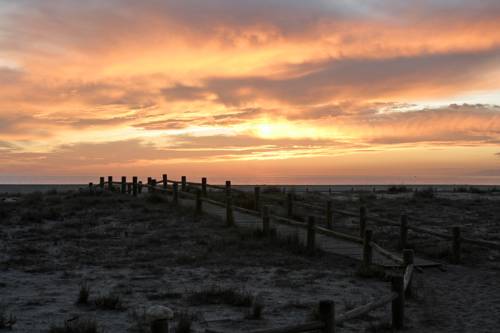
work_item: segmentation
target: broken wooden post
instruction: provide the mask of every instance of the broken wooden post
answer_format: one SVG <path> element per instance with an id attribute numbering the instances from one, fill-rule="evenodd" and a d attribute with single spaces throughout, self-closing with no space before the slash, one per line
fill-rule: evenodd
<path id="1" fill-rule="evenodd" d="M 265 237 L 269 237 L 270 235 L 270 221 L 269 210 L 269 206 L 265 206 L 263 207 L 262 222 L 262 230 Z"/>
<path id="2" fill-rule="evenodd" d="M 287 195 L 287 217 L 292 217 L 293 215 L 293 195 L 290 191 Z"/>
<path id="3" fill-rule="evenodd" d="M 400 247 L 401 249 L 405 249 L 407 246 L 408 225 L 407 217 L 406 213 L 405 215 L 404 213 L 402 216 L 401 214 L 400 225 Z"/>
<path id="4" fill-rule="evenodd" d="M 372 230 L 368 229 L 366 229 L 363 238 L 363 267 L 366 269 L 370 268 L 372 264 L 373 252 L 371 243 L 373 234 Z"/>
<path id="5" fill-rule="evenodd" d="M 104 191 L 105 183 L 105 179 L 104 177 L 100 177 L 100 183 L 99 185 L 101 189 L 101 191 Z"/>
<path id="6" fill-rule="evenodd" d="M 452 228 L 452 263 L 457 264 L 461 263 L 461 232 L 460 227 L 456 226 Z"/>
<path id="7" fill-rule="evenodd" d="M 328 200 L 326 204 L 326 221 L 327 227 L 328 229 L 332 229 L 333 225 L 333 210 L 332 208 L 333 204 L 331 200 Z"/>
<path id="8" fill-rule="evenodd" d="M 315 220 L 314 216 L 310 216 L 308 217 L 307 234 L 307 252 L 312 255 L 315 251 Z"/>
<path id="9" fill-rule="evenodd" d="M 404 326 L 404 306 L 405 302 L 404 285 L 404 280 L 403 276 L 393 276 L 391 280 L 391 287 L 392 291 L 396 293 L 397 297 L 392 301 L 392 324 L 393 328 L 398 329 L 402 329 Z"/>
<path id="10" fill-rule="evenodd" d="M 410 266 L 414 264 L 414 251 L 411 249 L 405 249 L 403 252 L 403 257 L 405 273 L 409 265 Z M 410 276 L 409 279 L 405 292 L 405 297 L 410 299 L 411 295 L 412 276 Z"/>
<path id="11" fill-rule="evenodd" d="M 208 178 L 204 177 L 202 179 L 202 193 L 203 197 L 207 197 L 207 179 Z"/>
<path id="12" fill-rule="evenodd" d="M 254 208 L 256 211 L 260 211 L 260 187 L 254 187 Z"/>
<path id="13" fill-rule="evenodd" d="M 133 196 L 137 196 L 138 190 L 138 177 L 134 176 L 133 179 L 133 183 L 132 181 L 133 187 Z"/>
<path id="14" fill-rule="evenodd" d="M 197 189 L 196 194 L 196 214 L 202 214 L 202 193 L 200 189 Z"/>
<path id="15" fill-rule="evenodd" d="M 123 176 L 121 178 L 121 193 L 124 194 L 126 193 L 126 188 L 127 184 L 126 182 L 126 178 L 127 177 Z"/>
<path id="16" fill-rule="evenodd" d="M 360 221 L 359 219 L 360 227 L 360 237 L 363 239 L 366 228 L 366 219 L 367 221 L 366 214 L 366 209 L 363 205 L 361 208 L 360 206 Z"/>
<path id="17" fill-rule="evenodd" d="M 178 188 L 178 184 L 179 183 L 175 182 L 173 184 L 173 204 L 176 205 L 177 205 L 179 201 Z"/>
<path id="18" fill-rule="evenodd" d="M 109 191 L 113 191 L 113 178 L 112 176 L 108 176 L 108 189 Z"/>
<path id="19" fill-rule="evenodd" d="M 335 331 L 335 304 L 333 301 L 327 300 L 323 300 L 319 302 L 319 313 L 320 321 L 323 322 L 324 326 L 322 330 L 321 329 L 321 333 L 334 333 Z"/>
<path id="20" fill-rule="evenodd" d="M 187 189 L 187 178 L 186 176 L 182 176 L 181 179 L 181 191 L 185 192 Z"/>
<path id="21" fill-rule="evenodd" d="M 163 174 L 162 176 L 163 182 L 163 188 L 166 189 L 167 189 L 168 181 L 167 174 Z"/>
<path id="22" fill-rule="evenodd" d="M 232 195 L 230 194 L 226 196 L 226 225 L 229 226 L 233 226 L 234 224 L 234 220 L 232 202 Z"/>

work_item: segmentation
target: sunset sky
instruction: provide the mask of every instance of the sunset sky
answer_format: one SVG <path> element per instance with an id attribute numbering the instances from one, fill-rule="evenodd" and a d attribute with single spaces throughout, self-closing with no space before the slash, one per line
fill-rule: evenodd
<path id="1" fill-rule="evenodd" d="M 314 0 L 151 0 L 145 1 L 123 0 L 0 0 L 0 182 L 87 182 L 100 175 L 179 176 L 197 177 L 208 176 L 210 180 L 232 179 L 236 183 L 500 183 L 500 0 L 473 1 Z"/>

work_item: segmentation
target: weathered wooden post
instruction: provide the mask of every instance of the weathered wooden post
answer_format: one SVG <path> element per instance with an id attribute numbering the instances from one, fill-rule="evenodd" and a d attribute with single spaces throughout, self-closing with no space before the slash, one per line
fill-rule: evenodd
<path id="1" fill-rule="evenodd" d="M 232 194 L 231 187 L 231 180 L 230 182 L 229 180 L 225 182 L 225 190 L 226 196 L 228 196 Z"/>
<path id="2" fill-rule="evenodd" d="M 265 237 L 269 237 L 270 235 L 270 221 L 269 210 L 269 206 L 265 206 L 263 207 L 262 222 L 262 230 Z"/>
<path id="3" fill-rule="evenodd" d="M 359 219 L 360 227 L 360 237 L 363 239 L 366 228 L 366 220 L 367 222 L 366 213 L 366 209 L 363 205 L 361 208 L 360 206 L 360 221 Z"/>
<path id="4" fill-rule="evenodd" d="M 182 176 L 181 179 L 181 191 L 185 192 L 187 189 L 187 178 L 186 176 Z"/>
<path id="5" fill-rule="evenodd" d="M 100 183 L 99 185 L 101 189 L 101 191 L 104 191 L 105 183 L 105 179 L 104 177 L 100 177 Z"/>
<path id="6" fill-rule="evenodd" d="M 256 211 L 260 211 L 260 187 L 256 186 L 258 187 L 254 187 L 254 208 Z"/>
<path id="7" fill-rule="evenodd" d="M 307 233 L 307 252 L 312 255 L 315 251 L 315 220 L 314 216 L 309 216 L 308 219 L 308 223 L 307 228 L 308 226 Z"/>
<path id="8" fill-rule="evenodd" d="M 93 193 L 94 192 L 93 183 L 91 182 L 89 182 L 89 193 Z"/>
<path id="9" fill-rule="evenodd" d="M 142 181 L 139 181 L 138 184 L 138 193 L 140 194 L 142 193 L 143 185 Z"/>
<path id="10" fill-rule="evenodd" d="M 287 215 L 288 217 L 292 217 L 293 215 L 293 195 L 290 191 L 287 195 Z"/>
<path id="11" fill-rule="evenodd" d="M 206 177 L 202 177 L 202 193 L 203 197 L 207 197 L 207 179 Z"/>
<path id="12" fill-rule="evenodd" d="M 366 229 L 364 234 L 363 241 L 363 266 L 365 269 L 369 269 L 371 267 L 373 255 L 373 251 L 371 243 L 373 234 L 372 230 L 368 229 Z"/>
<path id="13" fill-rule="evenodd" d="M 179 200 L 178 189 L 178 184 L 179 183 L 175 182 L 173 184 L 173 203 L 174 205 L 178 205 Z"/>
<path id="14" fill-rule="evenodd" d="M 152 179 L 151 182 L 150 186 L 151 192 L 154 192 L 152 193 L 156 192 L 157 181 L 156 179 Z"/>
<path id="15" fill-rule="evenodd" d="M 324 324 L 324 326 L 320 333 L 335 333 L 335 304 L 333 301 L 327 300 L 323 300 L 319 302 L 319 315 L 320 319 Z"/>
<path id="16" fill-rule="evenodd" d="M 138 190 L 138 178 L 139 177 L 135 176 L 134 175 L 132 183 L 133 189 L 133 195 L 134 197 L 137 196 Z"/>
<path id="17" fill-rule="evenodd" d="M 230 194 L 226 195 L 226 225 L 229 226 L 233 226 L 234 224 L 234 219 L 232 203 L 232 196 L 233 195 Z"/>
<path id="18" fill-rule="evenodd" d="M 405 272 L 406 272 L 407 267 L 414 264 L 414 251 L 410 249 L 405 249 L 403 252 L 403 256 Z M 408 283 L 407 287 L 405 291 L 405 296 L 406 298 L 410 298 L 412 293 L 411 290 L 412 281 L 412 277 L 410 275 L 410 279 Z"/>
<path id="19" fill-rule="evenodd" d="M 148 190 L 149 192 L 149 186 L 150 186 L 152 181 L 152 177 L 148 177 L 147 180 Z"/>
<path id="20" fill-rule="evenodd" d="M 167 174 L 163 174 L 162 176 L 163 182 L 163 188 L 166 189 L 167 189 L 168 183 L 168 181 Z"/>
<path id="21" fill-rule="evenodd" d="M 110 192 L 113 191 L 113 178 L 112 176 L 108 176 L 108 189 Z"/>
<path id="22" fill-rule="evenodd" d="M 196 214 L 202 214 L 202 191 L 199 189 L 197 189 L 196 194 Z"/>
<path id="23" fill-rule="evenodd" d="M 400 224 L 400 247 L 401 249 L 405 249 L 407 246 L 408 225 L 408 223 L 407 216 L 408 215 L 405 214 L 401 215 Z"/>
<path id="24" fill-rule="evenodd" d="M 127 177 L 123 176 L 121 178 L 121 193 L 124 194 L 126 193 L 126 186 L 127 188 L 126 178 Z"/>
<path id="25" fill-rule="evenodd" d="M 127 183 L 127 194 L 129 194 L 129 196 L 132 192 L 132 185 L 131 183 Z"/>
<path id="26" fill-rule="evenodd" d="M 404 326 L 404 309 L 405 303 L 404 284 L 404 280 L 403 276 L 393 276 L 391 280 L 391 288 L 393 292 L 397 293 L 398 296 L 392 301 L 392 324 L 393 328 L 398 329 L 402 329 Z"/>
<path id="27" fill-rule="evenodd" d="M 456 226 L 452 228 L 452 263 L 457 264 L 461 263 L 461 232 L 460 227 Z"/>
<path id="28" fill-rule="evenodd" d="M 333 204 L 331 200 L 328 200 L 326 204 L 326 221 L 327 227 L 328 229 L 332 229 L 333 225 L 333 210 L 332 208 Z"/>

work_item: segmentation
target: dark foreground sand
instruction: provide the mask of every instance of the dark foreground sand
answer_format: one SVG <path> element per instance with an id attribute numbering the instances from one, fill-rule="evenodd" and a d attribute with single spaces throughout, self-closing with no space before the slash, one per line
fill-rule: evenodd
<path id="1" fill-rule="evenodd" d="M 188 211 L 172 207 L 157 195 L 135 199 L 127 196 L 106 194 L 94 196 L 76 192 L 62 193 L 54 191 L 45 194 L 3 195 L 0 200 L 0 305 L 6 315 L 13 314 L 17 319 L 12 332 L 47 332 L 50 327 L 61 326 L 67 319 L 94 320 L 104 332 L 146 332 L 143 318 L 144 308 L 158 304 L 171 307 L 176 314 L 172 327 L 189 318 L 195 331 L 202 331 L 207 328 L 227 332 L 243 332 L 252 329 L 304 322 L 314 316 L 317 300 L 334 299 L 339 313 L 367 302 L 388 292 L 390 284 L 382 278 L 363 278 L 357 275 L 357 263 L 345 258 L 321 253 L 314 257 L 305 255 L 297 244 L 280 241 L 271 243 L 253 232 L 224 227 L 223 222 L 208 216 L 199 217 Z M 409 300 L 406 309 L 408 332 L 498 332 L 500 327 L 500 269 L 496 252 L 470 249 L 462 266 L 445 265 L 446 271 L 431 269 L 416 275 L 413 299 Z M 390 309 L 386 306 L 339 328 L 340 332 L 389 332 Z M 397 200 L 380 198 L 360 199 L 374 211 L 392 200 L 387 214 L 403 203 Z M 87 304 L 77 304 L 81 285 L 88 285 L 90 292 Z M 337 198 L 337 205 L 358 207 L 360 198 Z M 492 222 L 492 230 L 483 218 L 477 225 L 488 233 L 498 232 L 498 224 Z M 354 221 L 338 217 L 338 227 L 347 230 L 354 227 Z M 471 217 L 480 214 L 484 207 L 479 210 L 467 210 Z M 388 230 L 385 234 L 389 245 L 393 237 Z M 486 259 L 474 261 L 476 255 L 488 255 Z M 452 211 L 464 208 L 447 206 Z"/>

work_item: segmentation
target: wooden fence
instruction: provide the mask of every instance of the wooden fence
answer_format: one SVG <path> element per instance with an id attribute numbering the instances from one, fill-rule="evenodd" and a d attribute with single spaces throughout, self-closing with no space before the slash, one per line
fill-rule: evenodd
<path id="1" fill-rule="evenodd" d="M 253 204 L 252 208 L 241 207 L 233 204 L 233 193 L 246 196 L 252 193 L 233 188 L 230 181 L 226 181 L 225 186 L 208 184 L 205 177 L 199 182 L 188 182 L 186 177 L 182 176 L 180 181 L 170 180 L 165 173 L 159 181 L 149 177 L 146 186 L 149 192 L 157 192 L 169 194 L 174 205 L 179 204 L 181 196 L 195 201 L 195 212 L 201 214 L 203 210 L 203 202 L 225 208 L 225 221 L 228 226 L 235 226 L 234 210 L 257 217 L 262 218 L 262 230 L 265 235 L 271 235 L 270 221 L 293 226 L 305 229 L 307 237 L 306 244 L 308 250 L 313 252 L 316 247 L 315 240 L 316 233 L 361 244 L 363 249 L 362 266 L 367 268 L 372 266 L 373 250 L 392 260 L 404 269 L 404 274 L 392 276 L 391 283 L 391 292 L 386 295 L 368 303 L 339 315 L 335 315 L 335 302 L 325 300 L 319 303 L 319 320 L 298 325 L 269 329 L 251 331 L 251 333 L 295 333 L 314 331 L 329 333 L 335 332 L 335 327 L 346 321 L 359 317 L 375 309 L 391 303 L 393 328 L 402 329 L 404 325 L 404 309 L 405 299 L 411 295 L 411 284 L 413 271 L 420 268 L 414 264 L 414 251 L 409 249 L 404 249 L 407 243 L 408 230 L 432 235 L 452 241 L 453 257 L 454 262 L 460 262 L 460 249 L 462 242 L 495 249 L 500 249 L 500 244 L 483 240 L 474 240 L 460 236 L 460 227 L 454 227 L 450 235 L 423 228 L 408 225 L 407 218 L 404 214 L 399 223 L 390 220 L 378 218 L 373 218 L 369 220 L 387 225 L 400 227 L 400 243 L 404 250 L 402 257 L 395 255 L 372 240 L 372 230 L 367 227 L 368 223 L 367 210 L 362 206 L 359 213 L 333 209 L 332 202 L 328 200 L 324 207 L 294 200 L 290 192 L 285 198 L 263 193 L 260 187 L 255 187 L 253 193 Z M 120 182 L 114 182 L 110 175 L 106 182 L 105 177 L 101 177 L 98 185 L 89 182 L 89 188 L 90 192 L 108 190 L 117 192 L 126 193 L 136 196 L 142 192 L 143 184 L 137 177 L 133 177 L 132 182 L 127 182 L 126 177 L 122 177 Z M 338 213 L 353 217 L 359 218 L 359 235 L 352 235 L 333 230 L 333 213 Z M 307 223 L 293 219 L 294 207 L 297 205 L 322 214 L 310 214 Z M 273 205 L 264 205 L 263 200 L 280 204 L 285 206 L 286 216 L 281 216 L 272 212 Z M 224 202 L 208 197 L 211 190 L 221 191 L 225 192 Z M 326 220 L 325 226 L 316 225 L 317 218 Z"/>

